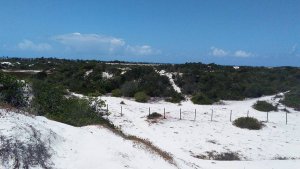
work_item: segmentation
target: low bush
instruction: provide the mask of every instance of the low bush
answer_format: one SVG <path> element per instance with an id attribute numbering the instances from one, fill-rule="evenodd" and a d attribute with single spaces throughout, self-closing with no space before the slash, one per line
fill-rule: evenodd
<path id="1" fill-rule="evenodd" d="M 156 119 L 162 117 L 162 115 L 156 112 L 154 112 L 150 114 L 146 117 L 149 119 Z"/>
<path id="2" fill-rule="evenodd" d="M 150 98 L 145 92 L 137 92 L 134 96 L 135 100 L 138 102 L 146 103 Z"/>
<path id="3" fill-rule="evenodd" d="M 241 117 L 233 121 L 233 125 L 234 125 L 240 128 L 245 128 L 251 130 L 258 130 L 262 128 L 263 126 L 264 125 L 255 118 L 251 117 Z"/>
<path id="4" fill-rule="evenodd" d="M 122 91 L 119 89 L 116 89 L 112 90 L 112 96 L 117 97 L 121 97 L 122 95 Z"/>
<path id="5" fill-rule="evenodd" d="M 252 107 L 257 110 L 259 111 L 268 112 L 273 111 L 277 111 L 278 109 L 277 107 L 272 105 L 272 104 L 265 101 L 257 101 Z"/>
<path id="6" fill-rule="evenodd" d="M 184 98 L 181 94 L 177 93 L 173 93 L 175 94 L 171 94 L 173 95 L 165 100 L 165 101 L 173 103 L 180 103 L 183 99 L 184 101 Z"/>
<path id="7" fill-rule="evenodd" d="M 214 101 L 208 98 L 208 97 L 201 93 L 198 93 L 192 97 L 191 100 L 194 104 L 197 104 L 210 105 L 214 103 Z"/>
<path id="8" fill-rule="evenodd" d="M 91 97 L 98 97 L 102 95 L 99 91 L 96 91 L 92 93 L 88 93 L 88 96 Z"/>

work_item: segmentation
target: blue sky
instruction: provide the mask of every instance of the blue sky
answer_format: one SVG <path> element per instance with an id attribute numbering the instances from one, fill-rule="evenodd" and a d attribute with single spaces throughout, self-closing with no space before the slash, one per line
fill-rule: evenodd
<path id="1" fill-rule="evenodd" d="M 198 62 L 237 65 L 253 65 L 276 66 L 285 65 L 300 66 L 300 1 L 296 0 L 177 0 L 91 0 L 87 1 L 81 0 L 0 0 L 0 56 L 21 57 L 49 57 L 93 59 L 106 60 L 117 60 L 177 63 Z"/>

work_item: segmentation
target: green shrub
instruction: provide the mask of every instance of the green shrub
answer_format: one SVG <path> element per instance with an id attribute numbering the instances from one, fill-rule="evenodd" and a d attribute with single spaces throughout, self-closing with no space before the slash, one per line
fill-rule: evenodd
<path id="1" fill-rule="evenodd" d="M 214 101 L 208 98 L 208 97 L 201 93 L 198 93 L 192 97 L 191 100 L 194 104 L 198 104 L 209 105 L 214 103 Z"/>
<path id="2" fill-rule="evenodd" d="M 265 101 L 257 101 L 252 107 L 257 110 L 259 111 L 268 112 L 273 111 L 277 111 L 278 109 L 277 107 L 272 105 L 272 104 Z"/>
<path id="3" fill-rule="evenodd" d="M 121 89 L 123 96 L 129 97 L 133 97 L 137 90 L 138 86 L 139 85 L 135 82 L 133 81 L 129 81 L 131 82 L 125 82 L 121 87 Z"/>
<path id="4" fill-rule="evenodd" d="M 95 124 L 99 124 L 103 123 L 104 119 L 98 116 L 96 112 L 90 107 L 88 100 L 81 99 L 75 98 L 71 98 L 67 99 L 64 99 L 62 105 L 63 105 L 62 109 L 60 113 L 56 113 L 48 114 L 46 116 L 54 120 L 71 125 L 80 127 L 81 126 L 91 125 Z"/>
<path id="5" fill-rule="evenodd" d="M 291 92 L 285 94 L 284 99 L 280 102 L 287 106 L 290 107 L 291 107 L 297 110 L 300 110 L 300 90 L 294 90 L 290 91 Z"/>
<path id="6" fill-rule="evenodd" d="M 89 97 L 98 97 L 102 95 L 97 89 L 95 92 L 91 93 L 88 94 Z"/>
<path id="7" fill-rule="evenodd" d="M 49 114 L 55 114 L 61 112 L 63 107 L 64 93 L 64 91 L 62 87 L 56 86 L 48 83 L 44 81 L 36 80 L 34 80 L 32 84 L 33 94 L 34 96 L 32 102 L 32 106 L 37 115 L 39 115 L 43 116 Z"/>
<path id="8" fill-rule="evenodd" d="M 264 125 L 255 118 L 251 117 L 241 117 L 233 121 L 233 125 L 234 125 L 240 128 L 246 128 L 250 130 L 258 130 L 262 128 L 263 126 Z"/>
<path id="9" fill-rule="evenodd" d="M 117 97 L 121 97 L 122 95 L 122 91 L 119 89 L 116 89 L 112 90 L 112 96 Z"/>
<path id="10" fill-rule="evenodd" d="M 184 101 L 184 98 L 181 94 L 177 93 L 173 94 L 171 94 L 173 95 L 165 100 L 165 101 L 173 103 L 180 103 L 183 99 Z"/>
<path id="11" fill-rule="evenodd" d="M 144 103 L 148 101 L 149 100 L 149 96 L 144 92 L 137 92 L 134 96 L 134 97 L 137 102 L 140 102 Z"/>
<path id="12" fill-rule="evenodd" d="M 156 112 L 154 112 L 149 115 L 147 115 L 147 118 L 150 119 L 156 119 L 162 117 L 162 115 Z"/>
<path id="13" fill-rule="evenodd" d="M 52 85 L 46 82 L 37 80 L 33 82 L 33 92 L 34 96 L 32 105 L 34 110 L 36 111 L 38 115 L 41 115 L 60 122 L 75 126 L 83 126 L 97 124 L 104 124 L 110 127 L 114 127 L 110 122 L 102 117 L 96 110 L 97 108 L 90 103 L 95 101 L 100 104 L 97 105 L 103 106 L 104 105 L 103 101 L 99 100 L 92 100 L 90 101 L 85 99 L 73 98 L 69 98 L 65 97 L 65 91 L 60 87 Z"/>
<path id="14" fill-rule="evenodd" d="M 0 101 L 10 104 L 13 106 L 18 107 L 23 107 L 27 105 L 27 100 L 24 95 L 23 86 L 24 88 L 25 84 L 18 80 L 14 77 L 10 75 L 4 74 L 0 72 Z"/>

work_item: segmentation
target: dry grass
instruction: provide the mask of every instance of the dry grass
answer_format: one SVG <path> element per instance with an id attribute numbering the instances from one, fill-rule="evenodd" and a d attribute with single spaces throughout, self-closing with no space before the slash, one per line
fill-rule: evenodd
<path id="1" fill-rule="evenodd" d="M 138 137 L 133 135 L 127 135 L 124 133 L 117 127 L 116 126 L 112 128 L 112 127 L 105 125 L 103 125 L 101 126 L 111 131 L 115 134 L 127 140 L 133 141 L 135 143 L 145 147 L 145 148 L 153 153 L 158 155 L 166 161 L 175 166 L 177 166 L 172 155 L 169 153 L 165 151 L 164 151 L 158 147 L 153 144 L 153 143 L 148 140 L 141 138 Z"/>
<path id="2" fill-rule="evenodd" d="M 15 113 L 22 114 L 27 116 L 31 116 L 31 114 L 27 113 L 25 110 L 19 109 L 15 107 L 14 107 L 11 105 L 6 103 L 0 102 L 0 109 L 4 110 L 1 112 L 0 113 L 1 116 L 1 113 L 7 113 L 5 114 L 13 112 Z"/>
<path id="3" fill-rule="evenodd" d="M 158 146 L 153 145 L 153 143 L 148 140 L 140 138 L 136 136 L 130 135 L 129 136 L 128 134 L 127 139 L 143 145 L 149 150 L 157 154 L 163 158 L 165 160 L 174 165 L 176 165 L 172 156 L 168 152 L 164 151 L 157 147 Z"/>

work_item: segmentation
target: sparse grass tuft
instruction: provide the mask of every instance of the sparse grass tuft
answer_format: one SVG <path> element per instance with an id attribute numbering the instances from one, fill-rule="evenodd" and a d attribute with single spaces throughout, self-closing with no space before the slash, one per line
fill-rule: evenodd
<path id="1" fill-rule="evenodd" d="M 278 155 L 273 158 L 271 159 L 274 160 L 299 160 L 300 158 L 294 157 L 290 157 L 280 156 Z"/>
<path id="2" fill-rule="evenodd" d="M 205 152 L 205 154 L 196 155 L 193 157 L 206 160 L 210 160 L 227 161 L 237 161 L 241 160 L 240 155 L 236 152 L 226 152 L 218 153 L 215 151 L 209 151 Z"/>

